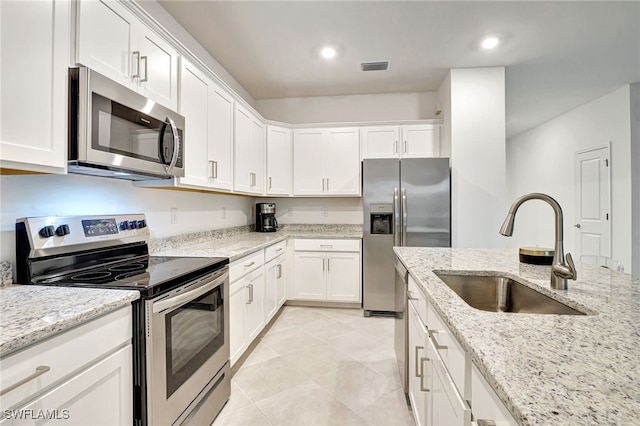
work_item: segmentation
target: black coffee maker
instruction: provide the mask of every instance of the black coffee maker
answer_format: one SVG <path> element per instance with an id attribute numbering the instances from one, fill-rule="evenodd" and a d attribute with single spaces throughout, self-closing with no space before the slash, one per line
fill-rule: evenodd
<path id="1" fill-rule="evenodd" d="M 255 228 L 256 232 L 275 232 L 277 229 L 277 221 L 275 217 L 276 209 L 275 203 L 256 203 L 256 226 Z"/>

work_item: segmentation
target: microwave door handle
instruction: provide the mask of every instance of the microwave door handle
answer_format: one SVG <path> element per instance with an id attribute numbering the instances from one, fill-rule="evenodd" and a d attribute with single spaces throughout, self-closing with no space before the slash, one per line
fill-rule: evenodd
<path id="1" fill-rule="evenodd" d="M 174 121 L 171 117 L 167 117 L 165 121 L 170 125 L 173 136 L 173 153 L 171 161 L 168 167 L 165 168 L 168 174 L 172 175 L 178 159 L 179 154 L 179 150 L 180 144 L 178 131 Z"/>

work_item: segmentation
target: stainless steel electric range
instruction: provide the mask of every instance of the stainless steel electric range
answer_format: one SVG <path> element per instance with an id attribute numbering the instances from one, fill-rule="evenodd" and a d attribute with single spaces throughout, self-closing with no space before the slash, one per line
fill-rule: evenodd
<path id="1" fill-rule="evenodd" d="M 229 291 L 228 258 L 170 257 L 149 256 L 147 242 L 150 234 L 144 214 L 71 217 L 20 218 L 16 223 L 17 282 L 42 285 L 92 287 L 141 291 L 141 299 L 133 304 L 134 419 L 136 425 L 171 424 L 210 424 L 229 398 L 230 391 L 229 344 Z"/>

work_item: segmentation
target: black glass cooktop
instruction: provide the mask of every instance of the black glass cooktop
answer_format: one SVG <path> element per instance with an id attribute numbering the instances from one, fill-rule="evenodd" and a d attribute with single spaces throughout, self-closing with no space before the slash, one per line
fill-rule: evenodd
<path id="1" fill-rule="evenodd" d="M 138 258 L 103 266 L 99 266 L 41 280 L 35 280 L 34 284 L 45 285 L 88 287 L 140 290 L 142 297 L 153 296 L 164 292 L 221 268 L 229 263 L 228 258 L 217 257 L 213 258 L 193 257 L 169 257 L 143 256 Z"/>

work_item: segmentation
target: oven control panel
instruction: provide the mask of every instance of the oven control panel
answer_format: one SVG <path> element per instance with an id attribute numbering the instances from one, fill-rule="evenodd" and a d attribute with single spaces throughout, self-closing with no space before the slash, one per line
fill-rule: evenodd
<path id="1" fill-rule="evenodd" d="M 17 220 L 16 225 L 17 230 L 26 233 L 32 250 L 38 250 L 104 241 L 120 241 L 124 242 L 146 240 L 150 234 L 144 214 L 125 214 L 127 215 L 83 216 L 59 217 L 52 216 L 48 217 L 24 218 Z"/>

